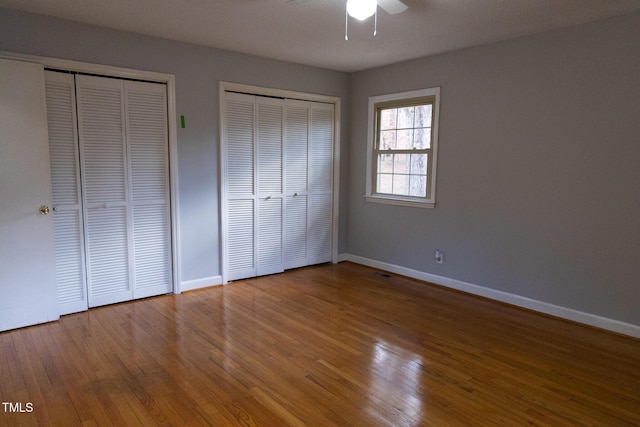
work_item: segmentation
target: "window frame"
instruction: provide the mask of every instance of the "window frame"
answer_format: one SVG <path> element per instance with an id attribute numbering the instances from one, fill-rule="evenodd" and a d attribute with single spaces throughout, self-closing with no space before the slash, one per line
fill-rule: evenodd
<path id="1" fill-rule="evenodd" d="M 424 89 L 369 97 L 368 114 L 367 161 L 367 174 L 365 199 L 370 202 L 383 203 L 425 208 L 435 208 L 438 137 L 440 87 Z M 429 154 L 429 158 L 427 174 L 427 188 L 426 197 L 399 195 L 377 192 L 377 169 L 378 155 L 377 143 L 380 137 L 379 120 L 379 109 L 394 107 L 400 108 L 415 105 L 424 105 L 425 99 L 432 99 L 431 136 L 431 149 L 426 149 Z"/>

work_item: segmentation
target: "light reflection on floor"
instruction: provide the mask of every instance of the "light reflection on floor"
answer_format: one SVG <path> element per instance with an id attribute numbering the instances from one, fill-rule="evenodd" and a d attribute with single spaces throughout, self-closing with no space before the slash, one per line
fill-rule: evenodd
<path id="1" fill-rule="evenodd" d="M 422 372 L 422 356 L 414 353 L 383 340 L 380 340 L 374 344 L 370 369 L 372 383 L 370 388 L 372 394 L 404 414 L 411 422 L 420 421 L 422 414 L 422 402 L 423 398 L 420 394 L 420 384 Z M 380 410 L 378 406 L 367 411 L 373 414 Z M 389 384 L 393 384 L 393 389 L 389 391 Z"/>

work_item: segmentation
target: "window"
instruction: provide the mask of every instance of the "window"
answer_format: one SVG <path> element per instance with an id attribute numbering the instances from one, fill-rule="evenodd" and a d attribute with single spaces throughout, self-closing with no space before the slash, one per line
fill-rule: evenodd
<path id="1" fill-rule="evenodd" d="M 437 139 L 440 88 L 427 89 L 388 95 L 369 97 L 369 126 L 367 176 L 368 176 L 366 197 L 368 201 L 432 208 L 435 206 L 435 186 L 437 150 Z"/>

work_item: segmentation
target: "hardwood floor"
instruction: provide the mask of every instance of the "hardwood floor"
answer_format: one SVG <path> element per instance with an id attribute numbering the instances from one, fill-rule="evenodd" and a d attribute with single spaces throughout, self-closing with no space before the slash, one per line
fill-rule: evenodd
<path id="1" fill-rule="evenodd" d="M 0 401 L 0 425 L 124 425 L 243 425 L 252 426 L 309 425 L 326 426 L 421 425 L 444 426 L 590 425 L 607 426 L 640 425 L 640 340 L 605 332 L 397 276 L 386 277 L 382 272 L 351 263 L 307 268 L 203 290 L 105 307 L 63 317 L 60 321 L 0 334 Z"/>

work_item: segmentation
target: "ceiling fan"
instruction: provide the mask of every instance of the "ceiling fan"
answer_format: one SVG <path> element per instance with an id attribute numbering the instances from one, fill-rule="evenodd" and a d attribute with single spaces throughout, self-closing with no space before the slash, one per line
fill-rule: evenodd
<path id="1" fill-rule="evenodd" d="M 347 0 L 346 5 L 347 14 L 357 19 L 363 20 L 375 14 L 377 10 L 377 6 L 379 6 L 389 14 L 397 14 L 406 10 L 407 6 L 399 0 Z"/>
<path id="2" fill-rule="evenodd" d="M 345 23 L 345 40 L 348 40 L 348 20 L 349 16 L 362 21 L 372 16 L 375 16 L 374 29 L 374 37 L 377 32 L 377 12 L 378 6 L 391 15 L 400 13 L 406 10 L 407 6 L 400 0 L 346 0 Z M 302 3 L 310 0 L 287 0 L 287 3 Z"/>
<path id="3" fill-rule="evenodd" d="M 379 6 L 389 14 L 397 14 L 402 12 L 407 9 L 407 6 L 399 0 L 347 0 L 346 4 L 345 23 L 345 40 L 348 40 L 348 17 L 351 16 L 361 21 L 366 19 L 374 15 L 374 38 L 377 33 L 377 8 Z"/>

